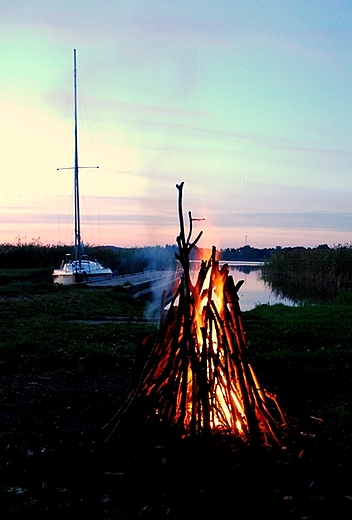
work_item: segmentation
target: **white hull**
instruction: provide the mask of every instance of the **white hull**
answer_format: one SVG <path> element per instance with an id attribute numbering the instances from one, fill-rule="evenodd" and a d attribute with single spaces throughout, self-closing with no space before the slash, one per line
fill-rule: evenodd
<path id="1" fill-rule="evenodd" d="M 79 261 L 75 261 L 64 264 L 61 268 L 53 271 L 53 280 L 54 284 L 69 285 L 80 283 L 89 283 L 95 281 L 109 279 L 113 276 L 111 269 L 103 267 L 100 263 L 96 261 L 82 260 L 79 266 Z"/>

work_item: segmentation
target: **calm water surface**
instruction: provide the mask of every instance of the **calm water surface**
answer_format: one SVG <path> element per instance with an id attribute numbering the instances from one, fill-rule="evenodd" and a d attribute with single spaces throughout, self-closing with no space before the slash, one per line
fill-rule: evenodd
<path id="1" fill-rule="evenodd" d="M 245 311 L 253 309 L 256 305 L 263 304 L 270 304 L 281 303 L 286 305 L 293 306 L 294 302 L 286 298 L 281 298 L 275 295 L 269 286 L 265 284 L 261 277 L 261 268 L 259 267 L 240 265 L 229 265 L 230 269 L 230 273 L 233 277 L 236 283 L 240 280 L 244 280 L 244 283 L 239 291 L 240 305 L 241 310 Z"/>
<path id="2" fill-rule="evenodd" d="M 265 284 L 261 277 L 261 263 L 250 262 L 246 263 L 242 262 L 227 262 L 229 266 L 229 274 L 234 278 L 235 284 L 240 280 L 244 280 L 244 283 L 240 289 L 239 294 L 239 301 L 241 310 L 246 311 L 250 310 L 261 304 L 271 304 L 280 303 L 291 306 L 295 305 L 294 302 L 286 298 L 281 298 L 275 295 L 269 286 Z M 193 266 L 192 272 L 193 270 L 197 274 L 200 264 L 197 262 L 192 262 Z"/>

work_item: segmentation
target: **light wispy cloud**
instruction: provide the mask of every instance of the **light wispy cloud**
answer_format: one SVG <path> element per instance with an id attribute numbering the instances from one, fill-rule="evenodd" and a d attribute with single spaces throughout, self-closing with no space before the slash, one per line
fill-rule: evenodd
<path id="1" fill-rule="evenodd" d="M 289 229 L 300 229 L 303 233 L 307 230 L 322 230 L 350 232 L 352 228 L 352 213 L 348 214 L 344 213 L 311 212 L 299 213 L 285 213 L 274 212 L 270 213 L 232 213 L 230 222 L 226 214 L 222 220 L 219 214 L 216 223 L 222 227 L 231 227 L 235 229 L 236 227 L 247 228 L 261 228 L 268 229 L 272 228 Z"/>
<path id="2" fill-rule="evenodd" d="M 352 161 L 352 150 L 343 147 L 327 148 L 325 142 L 321 141 L 321 146 L 317 146 L 317 141 L 313 133 L 310 144 L 305 137 L 293 139 L 283 135 L 276 135 L 270 136 L 254 132 L 250 133 L 238 132 L 220 127 L 218 129 L 214 115 L 210 112 L 183 109 L 158 105 L 146 105 L 139 103 L 132 103 L 121 100 L 101 98 L 86 97 L 84 103 L 89 106 L 90 116 L 93 120 L 101 118 L 105 119 L 110 116 L 123 124 L 128 124 L 132 122 L 141 126 L 152 127 L 171 131 L 175 134 L 192 135 L 212 141 L 217 140 L 224 144 L 229 142 L 238 141 L 245 145 L 261 147 L 275 150 L 313 154 L 321 156 L 344 157 L 348 162 Z M 49 93 L 50 102 L 57 107 L 60 103 L 64 109 L 67 104 L 67 94 L 57 91 Z"/>

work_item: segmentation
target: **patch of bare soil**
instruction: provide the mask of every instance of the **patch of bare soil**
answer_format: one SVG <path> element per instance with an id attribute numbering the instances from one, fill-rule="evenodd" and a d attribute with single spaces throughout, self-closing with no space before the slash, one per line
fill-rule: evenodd
<path id="1" fill-rule="evenodd" d="M 339 431 L 335 426 L 309 416 L 302 409 L 302 417 L 290 419 L 284 446 L 255 450 L 228 438 L 196 443 L 161 435 L 139 428 L 118 444 L 113 438 L 104 446 L 107 431 L 102 428 L 114 414 L 126 395 L 129 372 L 90 376 L 64 372 L 31 375 L 1 376 L 0 449 L 1 460 L 0 511 L 1 518 L 39 518 L 132 519 L 136 518 L 221 520 L 231 518 L 242 519 L 268 517 L 272 519 L 331 519 L 346 520 L 352 518 L 352 462 L 349 432 Z"/>

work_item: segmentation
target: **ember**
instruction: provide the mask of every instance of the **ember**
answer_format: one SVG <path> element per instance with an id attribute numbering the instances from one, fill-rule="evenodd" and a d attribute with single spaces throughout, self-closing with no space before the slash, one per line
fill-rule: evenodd
<path id="1" fill-rule="evenodd" d="M 177 257 L 182 267 L 182 274 L 175 286 L 172 299 L 169 305 L 162 304 L 162 313 L 158 335 L 134 389 L 118 414 L 118 425 L 125 414 L 139 417 L 144 421 L 155 421 L 169 425 L 178 431 L 181 436 L 189 436 L 222 433 L 237 437 L 251 444 L 270 444 L 272 440 L 280 445 L 280 431 L 285 422 L 284 416 L 274 395 L 261 388 L 248 358 L 248 350 L 239 304 L 238 291 L 243 282 L 235 283 L 226 264 L 220 267 L 214 246 L 209 260 L 202 260 L 196 279 L 192 281 L 190 273 L 190 253 L 201 237 L 202 232 L 191 242 L 194 219 L 189 211 L 189 231 L 186 239 L 182 206 L 183 188 L 182 182 L 177 188 L 179 193 L 178 202 L 180 233 L 177 239 L 179 251 Z"/>

